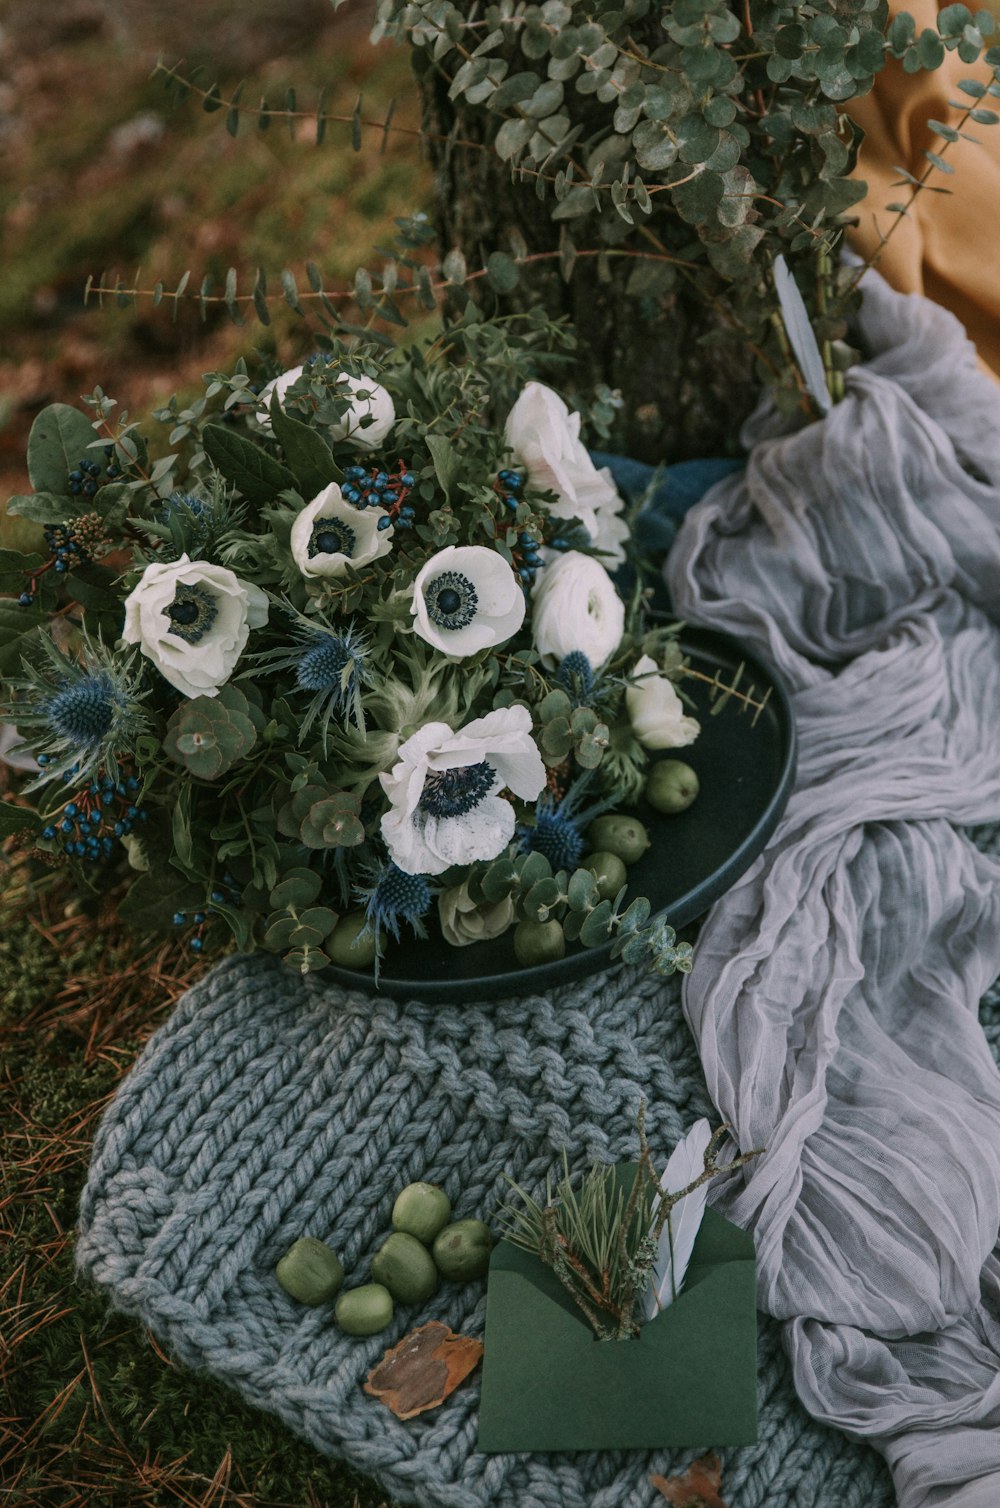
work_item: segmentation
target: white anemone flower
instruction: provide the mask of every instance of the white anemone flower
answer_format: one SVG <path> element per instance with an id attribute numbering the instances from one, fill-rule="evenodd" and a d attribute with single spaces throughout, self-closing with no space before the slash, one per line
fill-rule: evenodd
<path id="1" fill-rule="evenodd" d="M 191 561 L 185 553 L 176 562 L 148 564 L 137 585 L 125 600 L 125 622 L 121 638 L 127 643 L 136 644 L 170 684 L 189 698 L 216 695 L 220 686 L 227 682 L 247 642 L 250 630 L 265 625 L 268 615 L 268 597 L 259 587 L 240 580 L 229 568 L 203 561 Z"/>
<path id="2" fill-rule="evenodd" d="M 494 550 L 479 546 L 447 546 L 428 560 L 415 577 L 412 609 L 415 632 L 434 648 L 453 658 L 464 658 L 509 640 L 520 628 L 526 612 L 525 594 L 509 564 Z"/>
<path id="3" fill-rule="evenodd" d="M 331 483 L 298 513 L 292 525 L 290 545 L 295 562 L 304 576 L 313 578 L 334 577 L 344 573 L 348 567 L 360 568 L 388 553 L 391 548 L 393 529 L 389 514 L 379 507 L 356 508 L 345 500 L 338 484 Z"/>
<path id="4" fill-rule="evenodd" d="M 392 807 L 381 819 L 381 833 L 394 863 L 406 873 L 436 875 L 451 867 L 494 858 L 503 852 L 515 834 L 515 814 L 511 803 L 498 794 L 505 787 L 524 801 L 535 801 L 545 786 L 545 765 L 531 735 L 532 717 L 526 706 L 495 709 L 456 732 L 443 722 L 427 723 L 399 747 L 399 762 L 379 778 Z"/>
<path id="5" fill-rule="evenodd" d="M 659 672 L 659 667 L 650 655 L 642 655 L 635 662 L 625 694 L 626 706 L 634 734 L 643 746 L 650 749 L 681 748 L 693 743 L 700 732 L 700 724 L 695 718 L 685 714 L 683 703 L 673 683 Z"/>
<path id="6" fill-rule="evenodd" d="M 575 551 L 568 551 L 551 559 L 536 576 L 534 585 L 532 627 L 536 648 L 549 660 L 558 661 L 574 651 L 582 652 L 596 669 L 604 664 L 617 648 L 624 632 L 625 608 L 607 571 L 596 559 Z"/>
<path id="7" fill-rule="evenodd" d="M 389 437 L 395 421 L 395 411 L 392 397 L 385 388 L 370 378 L 341 373 L 337 379 L 337 386 L 345 389 L 351 397 L 350 406 L 338 422 L 328 427 L 327 434 L 332 443 L 347 442 L 361 450 L 377 449 Z M 270 433 L 272 428 L 269 412 L 272 397 L 276 397 L 282 408 L 285 394 L 307 370 L 307 366 L 299 365 L 267 383 L 258 396 L 259 412 L 255 415 L 256 421 L 261 428 Z M 319 372 L 331 376 L 330 366 L 319 363 Z"/>
<path id="8" fill-rule="evenodd" d="M 571 410 L 553 390 L 538 382 L 527 383 L 506 420 L 505 437 L 516 461 L 526 470 L 530 482 L 539 489 L 554 493 L 558 501 L 548 509 L 556 518 L 577 518 L 586 527 L 595 547 L 607 555 L 612 566 L 625 560 L 623 545 L 629 536 L 628 526 L 620 516 L 625 505 L 608 468 L 597 469 L 580 437 L 581 416 Z"/>

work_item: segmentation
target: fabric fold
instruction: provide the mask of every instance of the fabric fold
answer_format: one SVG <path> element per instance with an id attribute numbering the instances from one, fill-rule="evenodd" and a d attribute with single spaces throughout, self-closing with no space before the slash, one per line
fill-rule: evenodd
<path id="1" fill-rule="evenodd" d="M 977 1017 L 978 999 L 1000 972 L 1000 863 L 978 852 L 957 826 L 997 821 L 1000 810 L 1000 391 L 976 368 L 971 348 L 954 318 L 867 275 L 860 333 L 873 358 L 847 374 L 847 396 L 824 421 L 774 438 L 772 416 L 762 409 L 747 426 L 754 445 L 745 475 L 718 484 L 687 517 L 665 572 L 678 615 L 730 631 L 773 659 L 793 687 L 801 750 L 798 786 L 779 830 L 759 862 L 711 912 L 683 998 L 713 1100 L 746 1145 L 767 1144 L 767 1155 L 718 1196 L 719 1207 L 756 1234 L 760 1305 L 782 1321 L 799 1393 L 814 1415 L 878 1446 L 894 1473 L 901 1508 L 973 1508 L 1000 1500 L 1000 1329 L 995 1320 L 994 1250 L 1000 1227 L 1000 1077 Z"/>

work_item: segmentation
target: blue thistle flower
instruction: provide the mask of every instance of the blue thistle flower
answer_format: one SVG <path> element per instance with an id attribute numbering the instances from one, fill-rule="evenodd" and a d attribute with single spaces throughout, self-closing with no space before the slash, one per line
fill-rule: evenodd
<path id="1" fill-rule="evenodd" d="M 372 684 L 373 678 L 368 663 L 370 645 L 367 636 L 352 625 L 336 630 L 298 619 L 294 632 L 295 645 L 260 655 L 257 662 L 273 672 L 289 671 L 294 674 L 296 689 L 311 695 L 312 701 L 305 711 L 301 725 L 303 737 L 318 720 L 325 752 L 330 721 L 335 715 L 363 730 L 365 725 L 361 690 Z"/>
<path id="2" fill-rule="evenodd" d="M 602 798 L 581 809 L 581 805 L 591 785 L 591 775 L 589 771 L 573 783 L 563 797 L 559 798 L 549 791 L 543 792 L 535 806 L 535 820 L 533 825 L 520 825 L 516 831 L 521 853 L 541 852 L 555 869 L 574 870 L 588 847 L 583 831 L 595 818 L 615 805 L 620 798 L 617 793 Z"/>
<path id="3" fill-rule="evenodd" d="M 113 780 L 118 781 L 118 760 L 134 751 L 136 739 L 148 728 L 148 718 L 141 704 L 145 693 L 135 672 L 134 655 L 117 655 L 101 644 L 85 639 L 80 660 L 71 658 L 46 637 L 40 640 L 38 658 L 24 662 L 24 676 L 10 683 L 14 695 L 9 704 L 11 716 L 36 751 L 41 772 L 28 790 L 53 780 L 78 778 L 84 785 L 101 765 Z"/>
<path id="4" fill-rule="evenodd" d="M 593 689 L 596 677 L 589 658 L 581 651 L 576 650 L 562 658 L 555 675 L 555 682 L 572 697 L 578 701 L 585 699 Z"/>
<path id="5" fill-rule="evenodd" d="M 65 683 L 42 704 L 41 710 L 55 734 L 85 748 L 100 743 L 112 728 L 117 712 L 126 705 L 127 699 L 105 670 Z"/>
<path id="6" fill-rule="evenodd" d="M 427 935 L 422 919 L 431 907 L 434 893 L 426 876 L 409 874 L 399 869 L 391 860 L 370 865 L 367 872 L 369 884 L 355 886 L 356 899 L 363 904 L 368 925 L 376 934 L 387 933 L 399 941 L 401 923 L 406 922 L 418 938 L 423 938 Z"/>

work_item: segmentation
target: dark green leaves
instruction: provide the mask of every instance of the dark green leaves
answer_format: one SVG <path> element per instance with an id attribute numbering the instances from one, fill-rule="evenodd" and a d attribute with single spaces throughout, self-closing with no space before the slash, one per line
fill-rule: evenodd
<path id="1" fill-rule="evenodd" d="M 308 499 L 314 497 L 332 482 L 343 480 L 342 472 L 335 462 L 331 451 L 317 430 L 286 413 L 275 396 L 270 404 L 270 415 L 273 432 L 279 442 L 302 496 Z"/>
<path id="2" fill-rule="evenodd" d="M 281 492 L 295 489 L 296 479 L 291 471 L 259 447 L 230 430 L 218 425 L 208 425 L 204 431 L 203 442 L 206 454 L 222 475 L 229 481 L 252 503 L 265 504 L 272 501 Z"/>

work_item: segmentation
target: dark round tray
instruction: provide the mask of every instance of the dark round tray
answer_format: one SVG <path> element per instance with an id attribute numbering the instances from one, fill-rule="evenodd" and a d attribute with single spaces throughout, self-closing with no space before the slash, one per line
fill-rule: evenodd
<path id="1" fill-rule="evenodd" d="M 650 830 L 651 847 L 628 871 L 629 898 L 644 895 L 675 929 L 697 918 L 742 876 L 765 846 L 781 816 L 793 786 L 796 763 L 796 731 L 789 697 L 774 670 L 725 634 L 685 626 L 679 642 L 692 667 L 728 682 L 743 663 L 742 690 L 754 685 L 759 696 L 771 687 L 769 702 L 757 720 L 733 698 L 717 715 L 710 715 L 709 686 L 690 678 L 683 683 L 703 727 L 694 745 L 658 757 L 680 757 L 697 772 L 700 795 L 685 813 L 663 817 L 644 803 L 633 809 Z M 429 939 L 390 943 L 380 973 L 379 992 L 395 999 L 453 1003 L 525 995 L 562 985 L 610 966 L 611 941 L 593 949 L 572 943 L 560 961 L 529 967 L 519 965 L 513 953 L 512 929 L 498 938 L 457 949 L 445 942 L 433 921 Z M 323 973 L 344 985 L 369 991 L 375 988 L 372 973 L 330 965 Z"/>

